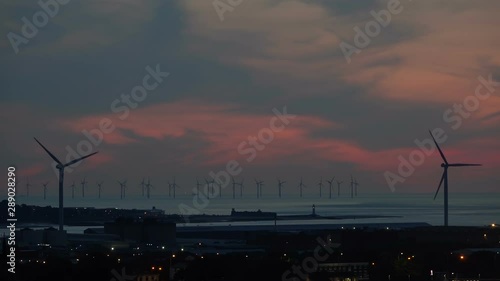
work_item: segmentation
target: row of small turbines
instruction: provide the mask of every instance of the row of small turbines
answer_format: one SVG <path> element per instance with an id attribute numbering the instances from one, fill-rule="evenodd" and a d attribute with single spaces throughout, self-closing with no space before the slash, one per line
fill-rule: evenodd
<path id="1" fill-rule="evenodd" d="M 40 142 L 35 137 L 35 140 L 57 164 L 56 167 L 59 171 L 59 230 L 63 231 L 64 221 L 63 195 L 64 193 L 64 170 L 65 168 L 83 160 L 94 155 L 99 152 L 94 152 L 64 164 L 56 157 Z M 444 155 L 444 154 L 436 141 L 430 129 L 429 132 L 444 162 L 440 165 L 443 169 L 443 173 L 434 199 L 436 198 L 442 184 L 444 183 L 444 225 L 448 227 L 448 167 L 482 166 L 479 164 L 455 163 L 449 163 Z M 256 180 L 259 197 L 261 194 L 260 190 L 264 182 Z M 304 186 L 302 179 L 299 185 L 301 193 Z M 281 188 L 284 183 L 279 180 L 280 192 L 281 195 Z M 45 194 L 47 185 L 44 185 Z M 233 190 L 235 185 L 235 183 L 233 179 Z M 351 180 L 351 186 L 353 186 L 353 180 Z M 176 186 L 174 183 L 174 195 Z M 125 194 L 123 190 L 121 194 Z M 148 184 L 151 186 L 148 179 Z"/>
<path id="2" fill-rule="evenodd" d="M 215 190 L 214 186 L 217 185 L 218 189 L 219 197 L 222 197 L 222 187 L 221 183 L 217 182 L 213 179 L 209 180 L 204 178 L 205 184 L 196 179 L 196 190 L 195 195 L 198 195 L 202 193 L 201 187 L 206 187 L 208 193 L 214 194 Z M 232 197 L 234 200 L 237 196 L 237 187 L 239 187 L 239 197 L 243 199 L 244 178 L 239 183 L 233 178 L 231 179 L 232 187 Z M 344 181 L 335 181 L 335 177 L 330 178 L 332 179 L 327 180 L 329 193 L 329 199 L 333 198 L 332 193 L 335 183 L 337 186 L 337 196 L 341 197 L 341 186 Z M 150 198 L 152 185 L 150 179 L 146 180 L 144 177 L 138 186 L 141 187 L 143 197 Z M 175 198 L 176 196 L 176 190 L 180 187 L 176 182 L 175 176 L 172 182 L 168 180 L 168 196 Z M 351 176 L 350 188 L 350 197 L 352 198 L 358 196 L 358 188 L 359 184 L 356 179 Z M 257 198 L 261 198 L 263 196 L 262 187 L 265 184 L 263 180 L 254 179 L 256 186 L 256 194 Z M 120 188 L 120 199 L 126 198 L 127 180 L 117 181 Z M 283 189 L 286 182 L 277 177 L 278 197 L 281 198 L 283 193 Z M 81 189 L 81 197 L 85 198 L 85 191 L 89 182 L 84 178 L 80 181 Z M 308 187 L 301 178 L 297 187 L 299 188 L 299 196 L 303 198 L 303 189 Z M 96 182 L 98 198 L 101 198 L 104 181 Z M 323 198 L 323 187 L 325 184 L 322 177 L 317 184 L 319 188 L 319 197 Z M 44 199 L 46 199 L 49 181 L 42 183 Z M 75 199 L 75 194 L 76 182 L 75 181 L 68 187 L 71 187 L 71 197 Z M 28 178 L 27 180 L 26 187 L 26 195 L 28 198 L 31 185 Z"/>

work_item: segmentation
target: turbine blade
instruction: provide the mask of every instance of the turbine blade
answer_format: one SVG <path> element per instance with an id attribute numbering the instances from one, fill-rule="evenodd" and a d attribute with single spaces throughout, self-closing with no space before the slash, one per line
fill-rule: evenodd
<path id="1" fill-rule="evenodd" d="M 448 163 L 448 162 L 439 146 L 434 137 L 431 131 L 429 129 L 429 132 L 439 152 L 443 160 L 447 165 Z"/>
<path id="2" fill-rule="evenodd" d="M 99 152 L 96 152 L 92 153 L 77 159 L 71 161 L 66 164 L 64 164 L 64 167 L 66 167 L 76 163 L 82 160 L 98 153 Z"/>
<path id="3" fill-rule="evenodd" d="M 35 138 L 34 138 L 37 143 L 48 153 L 51 158 L 59 164 L 62 165 L 62 163 L 44 146 L 43 145 L 42 143 Z"/>
<path id="4" fill-rule="evenodd" d="M 456 163 L 454 164 L 449 164 L 449 166 L 458 167 L 473 166 L 482 166 L 482 164 L 472 164 L 460 163 Z"/>
<path id="5" fill-rule="evenodd" d="M 435 200 L 439 192 L 441 186 L 444 180 L 446 172 L 443 172 L 443 174 L 440 181 L 438 188 L 435 194 L 434 199 Z"/>

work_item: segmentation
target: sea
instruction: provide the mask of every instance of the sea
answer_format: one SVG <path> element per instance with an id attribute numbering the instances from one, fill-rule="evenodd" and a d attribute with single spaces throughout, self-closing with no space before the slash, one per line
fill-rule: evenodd
<path id="1" fill-rule="evenodd" d="M 167 195 L 153 196 L 149 198 L 134 194 L 121 199 L 117 196 L 111 196 L 107 195 L 100 198 L 92 194 L 83 197 L 75 195 L 75 199 L 65 195 L 65 207 L 121 208 L 128 209 L 150 209 L 154 208 L 164 210 L 166 214 L 182 214 L 182 209 L 202 214 L 229 215 L 233 208 L 238 211 L 252 211 L 275 212 L 279 215 L 306 215 L 313 213 L 313 204 L 317 215 L 345 217 L 347 219 L 335 220 L 294 220 L 278 221 L 278 224 L 359 224 L 374 223 L 378 224 L 391 223 L 427 223 L 433 225 L 443 225 L 444 218 L 443 199 L 442 194 L 434 200 L 434 194 L 426 193 L 389 193 L 360 194 L 352 198 L 348 195 L 338 197 L 336 193 L 330 200 L 329 193 L 321 197 L 308 194 L 301 198 L 297 195 L 284 196 L 280 199 L 275 195 L 264 195 L 260 198 L 256 198 L 255 194 L 241 197 L 237 193 L 236 198 L 232 199 L 232 194 L 226 194 L 221 197 L 215 197 L 204 201 L 196 199 L 195 195 L 179 194 L 174 198 Z M 500 193 L 449 193 L 449 226 L 484 226 L 494 224 L 500 224 Z M 48 195 L 46 199 L 39 195 L 28 196 L 22 195 L 16 195 L 16 203 L 21 204 L 58 207 L 57 197 Z M 274 224 L 274 220 L 254 222 L 180 223 L 177 227 L 185 227 L 214 225 L 263 225 Z M 66 230 L 71 233 L 82 233 L 86 226 L 67 226 Z M 18 218 L 17 227 L 34 226 L 27 224 L 23 224 L 23 218 Z M 0 233 L 4 232 L 5 227 Z"/>

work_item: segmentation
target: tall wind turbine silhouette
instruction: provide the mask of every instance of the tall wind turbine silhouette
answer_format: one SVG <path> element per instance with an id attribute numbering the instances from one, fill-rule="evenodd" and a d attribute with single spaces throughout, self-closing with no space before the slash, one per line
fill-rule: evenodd
<path id="1" fill-rule="evenodd" d="M 322 176 L 319 183 L 318 182 L 320 198 L 322 197 L 322 189 L 323 183 Z"/>
<path id="2" fill-rule="evenodd" d="M 351 186 L 351 198 L 353 198 L 353 193 L 354 185 L 354 181 L 352 175 L 351 176 L 351 184 L 350 182 Z"/>
<path id="3" fill-rule="evenodd" d="M 437 190 L 435 194 L 434 199 L 435 200 L 444 181 L 444 226 L 448 226 L 448 168 L 451 167 L 457 167 L 478 166 L 482 166 L 482 164 L 478 164 L 456 163 L 448 163 L 448 162 L 430 130 L 429 131 L 429 132 L 442 158 L 444 162 L 440 166 L 443 167 L 443 173 Z"/>
<path id="4" fill-rule="evenodd" d="M 333 178 L 331 180 L 327 180 L 327 181 L 329 185 L 329 199 L 333 198 L 332 197 L 332 185 L 334 181 L 335 177 L 331 177 Z"/>
<path id="5" fill-rule="evenodd" d="M 303 181 L 302 176 L 299 184 L 300 192 L 300 197 L 304 196 L 303 195 L 303 187 L 306 187 L 304 183 L 303 185 Z"/>
<path id="6" fill-rule="evenodd" d="M 85 176 L 84 178 L 81 182 L 82 188 L 82 197 L 85 197 L 85 193 L 84 192 L 85 188 L 85 184 L 88 183 L 86 180 Z"/>
<path id="7" fill-rule="evenodd" d="M 277 181 L 278 179 L 279 194 L 279 198 L 283 197 L 282 196 L 282 188 L 284 183 L 286 183 L 286 181 L 281 181 L 278 177 Z"/>
<path id="8" fill-rule="evenodd" d="M 336 182 L 338 186 L 338 197 L 340 197 L 341 183 L 342 185 L 343 181 L 336 181 Z"/>
<path id="9" fill-rule="evenodd" d="M 44 183 L 42 184 L 43 186 L 44 200 L 46 199 L 47 186 L 49 182 Z"/>
<path id="10" fill-rule="evenodd" d="M 46 148 L 35 138 L 34 138 L 37 143 L 44 149 L 55 162 L 57 162 L 56 168 L 59 170 L 59 230 L 62 231 L 63 229 L 64 214 L 63 201 L 63 189 L 64 183 L 63 185 L 64 177 L 64 168 L 65 168 L 76 163 L 97 153 L 97 152 L 92 153 L 71 161 L 65 164 L 61 162 Z"/>
<path id="11" fill-rule="evenodd" d="M 210 180 L 205 179 L 205 181 L 207 185 L 207 193 L 213 194 L 212 195 L 213 197 L 214 192 L 214 188 L 213 186 L 215 182 L 215 180 L 214 179 Z"/>
<path id="12" fill-rule="evenodd" d="M 101 198 L 101 194 L 103 181 L 99 182 L 97 182 L 98 190 L 98 198 Z"/>

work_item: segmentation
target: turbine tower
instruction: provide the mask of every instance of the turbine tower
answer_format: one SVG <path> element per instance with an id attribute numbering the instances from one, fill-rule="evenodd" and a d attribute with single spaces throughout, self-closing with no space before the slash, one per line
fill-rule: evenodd
<path id="1" fill-rule="evenodd" d="M 142 191 L 142 195 L 144 198 L 145 192 L 145 179 L 144 176 L 140 184 Z"/>
<path id="2" fill-rule="evenodd" d="M 279 194 L 279 198 L 283 197 L 282 196 L 282 188 L 284 183 L 286 183 L 286 181 L 281 181 L 278 177 L 277 181 L 278 179 Z"/>
<path id="3" fill-rule="evenodd" d="M 59 230 L 62 231 L 63 229 L 64 214 L 63 201 L 63 192 L 64 168 L 74 164 L 97 153 L 98 152 L 95 152 L 71 161 L 65 164 L 61 162 L 50 152 L 35 138 L 36 142 L 45 150 L 54 161 L 58 163 L 56 167 L 59 171 Z"/>
<path id="4" fill-rule="evenodd" d="M 30 185 L 29 180 L 27 177 L 26 190 L 26 196 L 29 197 L 29 191 L 31 184 Z"/>
<path id="5" fill-rule="evenodd" d="M 304 196 L 303 195 L 303 187 L 307 187 L 305 186 L 307 185 L 303 184 L 303 181 L 302 176 L 299 184 L 300 192 L 300 197 Z"/>
<path id="6" fill-rule="evenodd" d="M 350 181 L 351 187 L 351 198 L 353 198 L 353 193 L 354 185 L 354 181 L 352 175 L 351 176 L 351 183 Z"/>
<path id="7" fill-rule="evenodd" d="M 148 181 L 145 185 L 146 189 L 146 195 L 149 200 L 150 197 L 150 190 L 153 186 L 150 181 L 150 179 L 148 176 Z"/>
<path id="8" fill-rule="evenodd" d="M 209 193 L 210 192 L 212 196 L 214 193 L 214 188 L 213 186 L 215 182 L 215 180 L 213 179 L 209 181 L 210 180 L 205 179 L 205 181 L 207 185 L 207 193 Z"/>
<path id="9" fill-rule="evenodd" d="M 256 183 L 257 193 L 257 198 L 263 197 L 262 196 L 262 191 L 263 181 L 259 181 L 256 179 L 254 179 Z"/>
<path id="10" fill-rule="evenodd" d="M 333 178 L 331 180 L 327 180 L 327 181 L 329 185 L 329 199 L 333 198 L 332 197 L 332 185 L 334 181 L 335 177 L 331 177 Z"/>
<path id="11" fill-rule="evenodd" d="M 358 188 L 359 182 L 358 184 L 357 179 L 354 179 L 354 196 L 357 197 L 358 189 Z"/>
<path id="12" fill-rule="evenodd" d="M 336 181 L 336 182 L 338 186 L 338 197 L 340 197 L 341 183 L 342 185 L 343 181 Z"/>
<path id="13" fill-rule="evenodd" d="M 86 180 L 85 176 L 84 178 L 81 182 L 82 190 L 82 197 L 85 197 L 85 193 L 84 192 L 85 188 L 85 184 L 88 183 Z"/>
<path id="14" fill-rule="evenodd" d="M 319 183 L 318 182 L 320 198 L 322 197 L 322 189 L 323 183 L 322 176 Z"/>
<path id="15" fill-rule="evenodd" d="M 240 198 L 242 198 L 243 192 L 243 185 L 244 179 L 242 179 L 240 183 L 237 184 L 240 186 Z"/>
<path id="16" fill-rule="evenodd" d="M 119 183 L 120 187 L 120 199 L 123 199 L 125 196 L 125 190 L 127 181 L 125 179 L 123 182 L 117 181 Z"/>
<path id="17" fill-rule="evenodd" d="M 235 187 L 237 184 L 234 179 L 234 177 L 231 177 L 232 183 L 232 198 L 235 199 Z"/>
<path id="18" fill-rule="evenodd" d="M 74 199 L 75 184 L 75 182 L 74 180 L 71 186 L 72 190 L 72 199 Z"/>
<path id="19" fill-rule="evenodd" d="M 196 177 L 196 187 L 197 193 L 196 193 L 198 198 L 200 198 L 200 188 L 202 185 Z"/>
<path id="20" fill-rule="evenodd" d="M 477 164 L 455 163 L 448 163 L 448 162 L 430 130 L 429 131 L 429 132 L 442 158 L 444 162 L 440 166 L 443 167 L 443 173 L 437 190 L 435 194 L 434 199 L 435 200 L 444 181 L 444 226 L 448 226 L 448 168 L 451 167 L 457 167 L 478 166 L 482 166 L 482 164 Z"/>
<path id="21" fill-rule="evenodd" d="M 97 182 L 98 190 L 98 198 L 101 198 L 101 194 L 103 181 L 99 182 Z"/>
<path id="22" fill-rule="evenodd" d="M 49 182 L 44 183 L 42 184 L 43 186 L 44 200 L 46 199 L 47 186 Z"/>
<path id="23" fill-rule="evenodd" d="M 179 187 L 176 183 L 176 180 L 174 176 L 173 181 L 173 182 L 171 186 L 173 190 L 173 198 L 177 197 L 176 196 L 176 188 Z"/>

